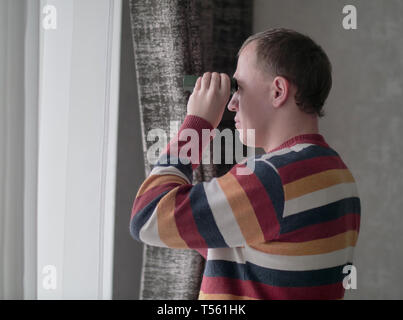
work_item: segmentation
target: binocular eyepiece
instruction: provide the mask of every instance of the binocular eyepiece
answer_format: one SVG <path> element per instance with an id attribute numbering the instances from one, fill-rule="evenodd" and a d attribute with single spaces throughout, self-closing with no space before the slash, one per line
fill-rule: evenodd
<path id="1" fill-rule="evenodd" d="M 183 85 L 184 91 L 189 92 L 193 92 L 193 90 L 199 77 L 200 76 L 192 75 L 184 75 L 183 80 Z M 231 79 L 231 94 L 234 94 L 238 89 L 238 85 L 236 79 L 232 78 Z"/>

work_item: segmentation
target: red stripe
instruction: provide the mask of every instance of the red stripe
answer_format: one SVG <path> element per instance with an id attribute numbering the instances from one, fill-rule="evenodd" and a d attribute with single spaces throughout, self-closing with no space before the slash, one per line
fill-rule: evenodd
<path id="1" fill-rule="evenodd" d="M 164 192 L 168 190 L 173 189 L 182 184 L 176 183 L 169 183 L 157 186 L 156 186 L 148 190 L 140 196 L 136 198 L 133 204 L 131 216 L 132 219 L 135 215 L 156 198 Z"/>
<path id="2" fill-rule="evenodd" d="M 258 221 L 262 231 L 266 240 L 271 240 L 278 236 L 280 228 L 277 218 L 276 212 L 271 200 L 259 178 L 255 174 L 245 175 L 239 175 L 233 174 L 239 183 L 246 194 L 253 208 Z M 245 167 L 245 165 L 239 165 Z"/>
<path id="3" fill-rule="evenodd" d="M 301 228 L 297 230 L 280 235 L 279 240 L 284 241 L 297 242 L 301 242 L 314 240 L 324 238 L 331 237 L 344 232 L 352 230 L 359 232 L 360 224 L 360 215 L 355 213 L 350 213 L 343 216 L 337 219 L 330 221 Z"/>
<path id="4" fill-rule="evenodd" d="M 308 176 L 314 174 L 324 171 L 334 169 L 345 169 L 347 168 L 339 156 L 324 156 L 322 157 L 317 157 L 309 159 L 299 161 L 291 163 L 280 168 L 278 170 L 284 184 L 286 184 L 294 181 Z"/>
<path id="5" fill-rule="evenodd" d="M 196 251 L 201 255 L 202 255 L 205 260 L 207 259 L 207 253 L 208 249 L 206 248 L 195 248 Z"/>
<path id="6" fill-rule="evenodd" d="M 328 148 L 330 148 L 328 144 L 326 142 L 323 136 L 319 134 L 301 134 L 303 135 L 296 136 L 290 139 L 274 149 L 268 151 L 267 153 L 270 153 L 284 148 L 288 148 L 297 144 L 306 143 L 313 144 L 321 146 Z"/>
<path id="7" fill-rule="evenodd" d="M 300 300 L 307 299 L 313 300 L 326 299 L 339 299 L 344 297 L 344 289 L 341 282 L 335 284 L 309 287 L 278 287 L 247 280 L 242 280 L 223 277 L 208 277 L 204 276 L 201 287 L 202 291 L 207 294 L 230 294 L 240 296 L 245 296 L 258 299 L 267 300 L 281 300 L 296 299 Z"/>
<path id="8" fill-rule="evenodd" d="M 194 220 L 191 207 L 189 198 L 190 190 L 193 186 L 191 185 L 181 185 L 176 195 L 175 208 L 174 214 L 179 234 L 190 248 L 206 248 L 207 245 L 204 239 L 200 234 L 197 227 L 196 223 Z"/>

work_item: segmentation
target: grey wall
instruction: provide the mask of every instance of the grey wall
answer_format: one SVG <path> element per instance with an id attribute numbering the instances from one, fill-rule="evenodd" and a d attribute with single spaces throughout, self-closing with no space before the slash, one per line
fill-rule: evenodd
<path id="1" fill-rule="evenodd" d="M 24 35 L 26 24 L 25 20 L 26 10 L 26 1 L 0 1 L 0 299 L 22 299 L 24 295 L 23 288 L 24 256 L 24 145 L 24 122 L 25 118 L 24 101 L 25 97 L 24 78 L 26 69 L 24 63 L 24 56 L 25 42 Z"/>
<path id="2" fill-rule="evenodd" d="M 25 0 L 26 6 L 25 53 L 24 67 L 25 69 L 25 81 L 24 85 L 25 101 L 25 110 L 24 119 L 25 123 L 24 134 L 24 156 L 25 160 L 24 171 L 24 241 L 24 263 L 23 284 L 24 299 L 29 300 L 37 299 L 37 248 L 36 244 L 37 234 L 37 188 L 38 148 L 38 143 L 39 93 L 39 72 L 40 30 L 40 4 L 40 0 Z"/>
<path id="3" fill-rule="evenodd" d="M 124 0 L 122 6 L 122 26 L 121 59 L 120 91 L 119 114 L 118 152 L 116 185 L 116 202 L 114 260 L 113 291 L 113 299 L 139 299 L 140 281 L 142 263 L 143 245 L 131 238 L 129 231 L 129 222 L 132 205 L 138 189 L 145 178 L 140 123 L 137 89 L 131 29 L 128 0 Z"/>
<path id="4" fill-rule="evenodd" d="M 322 46 L 328 54 L 333 66 L 333 87 L 325 109 L 326 115 L 320 122 L 320 130 L 327 140 L 341 155 L 353 173 L 358 185 L 362 205 L 361 228 L 355 255 L 354 265 L 357 269 L 357 290 L 351 290 L 346 293 L 345 299 L 403 299 L 403 251 L 400 247 L 403 241 L 401 210 L 403 206 L 403 198 L 401 194 L 403 187 L 403 154 L 401 138 L 403 131 L 402 87 L 403 83 L 403 44 L 402 40 L 403 22 L 403 0 L 380 1 L 376 0 L 347 1 L 331 0 L 281 0 L 255 0 L 254 21 L 254 33 L 272 27 L 286 27 L 308 34 Z M 356 5 L 358 16 L 358 30 L 344 30 L 342 26 L 343 15 L 342 9 L 345 4 Z"/>

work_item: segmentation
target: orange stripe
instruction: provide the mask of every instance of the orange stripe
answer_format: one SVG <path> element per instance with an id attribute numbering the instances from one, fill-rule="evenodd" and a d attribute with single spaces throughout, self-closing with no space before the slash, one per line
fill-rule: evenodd
<path id="1" fill-rule="evenodd" d="M 188 248 L 186 243 L 179 234 L 175 219 L 174 212 L 175 206 L 176 194 L 179 188 L 179 186 L 166 194 L 160 201 L 157 207 L 157 211 L 158 231 L 160 238 L 168 247 L 177 248 Z"/>
<path id="2" fill-rule="evenodd" d="M 348 182 L 355 182 L 355 181 L 351 173 L 348 169 L 332 169 L 305 177 L 284 185 L 285 200 L 288 200 L 299 197 L 303 195 L 329 187 L 338 184 Z"/>
<path id="3" fill-rule="evenodd" d="M 136 196 L 136 198 L 140 196 L 146 192 L 154 187 L 165 184 L 170 183 L 188 184 L 184 179 L 178 176 L 174 175 L 161 175 L 155 174 L 150 176 L 143 182 Z"/>
<path id="4" fill-rule="evenodd" d="M 355 246 L 358 238 L 358 232 L 351 230 L 332 237 L 297 243 L 293 242 L 271 242 L 255 245 L 250 245 L 250 247 L 259 251 L 271 254 L 293 256 L 297 256 L 321 254 L 327 253 L 343 249 L 350 246 Z"/>
<path id="5" fill-rule="evenodd" d="M 242 187 L 236 179 L 231 173 L 229 173 L 217 179 L 220 186 L 226 197 L 243 235 L 247 243 L 261 243 L 265 241 L 263 233 L 260 226 L 253 208 L 245 192 Z"/>
<path id="6" fill-rule="evenodd" d="M 259 299 L 249 297 L 247 296 L 240 296 L 228 294 L 207 294 L 200 290 L 198 299 L 201 300 L 257 300 Z"/>

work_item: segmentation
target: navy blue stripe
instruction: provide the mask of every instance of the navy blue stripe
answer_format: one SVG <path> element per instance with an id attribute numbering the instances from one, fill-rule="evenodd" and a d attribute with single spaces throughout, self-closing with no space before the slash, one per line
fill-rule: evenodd
<path id="1" fill-rule="evenodd" d="M 337 219 L 347 214 L 352 213 L 360 214 L 360 199 L 356 197 L 351 197 L 336 201 L 326 205 L 311 209 L 283 218 L 280 228 L 280 234 L 290 232 L 300 228 L 321 223 L 326 222 Z"/>
<path id="2" fill-rule="evenodd" d="M 298 152 L 292 151 L 286 154 L 271 157 L 268 159 L 276 168 L 280 168 L 294 162 L 324 156 L 339 156 L 337 152 L 332 149 L 316 145 L 312 145 Z"/>
<path id="3" fill-rule="evenodd" d="M 280 177 L 276 171 L 268 163 L 261 161 L 255 161 L 255 169 L 254 173 L 265 188 L 266 192 L 271 200 L 279 221 L 282 219 L 283 212 L 284 208 L 284 193 L 283 188 L 282 181 Z"/>
<path id="4" fill-rule="evenodd" d="M 204 276 L 213 277 L 224 277 L 241 280 L 246 280 L 245 275 L 245 264 L 240 264 L 235 262 L 223 260 L 207 260 L 205 265 Z"/>
<path id="5" fill-rule="evenodd" d="M 225 241 L 216 223 L 212 212 L 207 199 L 203 183 L 198 183 L 191 189 L 189 197 L 193 216 L 199 232 L 204 239 L 206 243 L 209 248 L 218 248 L 229 247 Z"/>
<path id="6" fill-rule="evenodd" d="M 183 173 L 190 180 L 188 181 L 192 181 L 193 177 L 193 172 L 192 168 L 191 163 L 187 164 L 183 164 L 179 158 L 170 155 L 164 154 L 160 156 L 160 157 L 156 163 L 152 168 L 157 167 L 166 167 L 171 166 L 175 167 Z"/>
<path id="7" fill-rule="evenodd" d="M 340 266 L 316 270 L 300 271 L 288 271 L 272 269 L 259 266 L 249 262 L 245 264 L 241 264 L 234 262 L 222 260 L 208 260 L 206 264 L 204 275 L 211 277 L 224 277 L 242 280 L 248 280 L 257 282 L 272 286 L 285 287 L 306 287 L 326 285 L 342 282 L 347 275 L 343 273 L 343 266 L 353 264 L 350 262 Z"/>
<path id="8" fill-rule="evenodd" d="M 165 191 L 160 195 L 148 204 L 133 217 L 130 222 L 130 233 L 132 237 L 136 240 L 141 241 L 139 235 L 141 229 L 151 216 L 154 210 L 163 196 L 164 196 L 169 192 L 172 190 L 168 190 L 166 191 Z"/>

